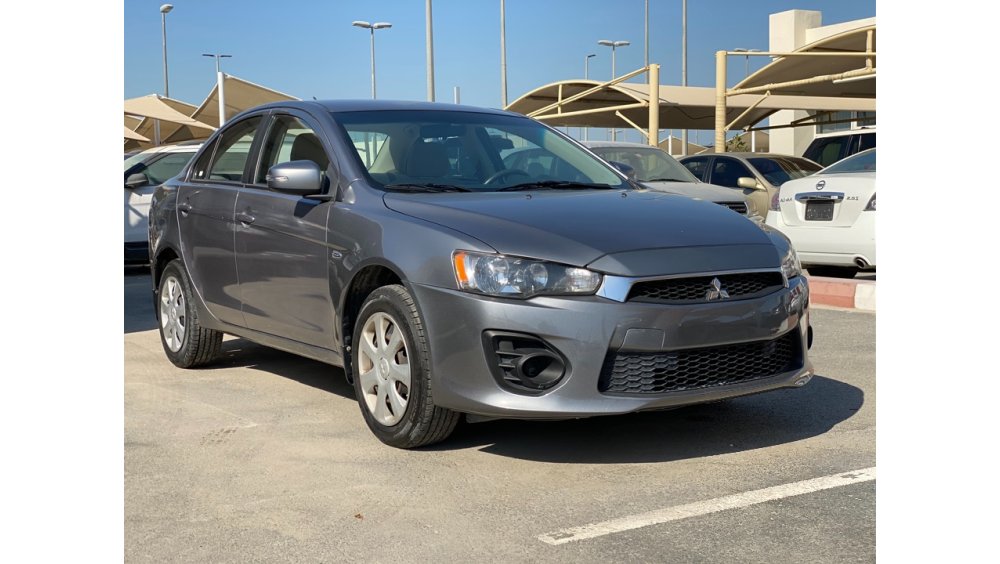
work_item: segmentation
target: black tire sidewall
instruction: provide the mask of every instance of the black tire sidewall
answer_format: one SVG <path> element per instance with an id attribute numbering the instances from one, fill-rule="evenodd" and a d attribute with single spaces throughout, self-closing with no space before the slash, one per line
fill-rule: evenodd
<path id="1" fill-rule="evenodd" d="M 401 286 L 388 286 L 374 290 L 367 298 L 359 313 L 352 337 L 351 363 L 355 392 L 360 409 L 371 431 L 382 441 L 391 445 L 407 443 L 418 430 L 423 414 L 427 413 L 429 374 L 429 356 L 426 347 L 418 347 L 418 342 L 426 343 L 426 339 L 414 322 L 414 317 L 419 315 L 415 310 L 411 311 L 400 294 L 400 290 L 408 296 L 408 292 Z M 365 401 L 360 378 L 359 346 L 363 327 L 369 318 L 378 311 L 392 316 L 401 330 L 406 347 L 411 376 L 407 406 L 403 416 L 397 424 L 390 427 L 379 423 L 370 412 Z"/>
<path id="2" fill-rule="evenodd" d="M 165 353 L 170 361 L 174 364 L 181 367 L 190 367 L 193 363 L 194 351 L 192 351 L 192 340 L 197 322 L 193 309 L 191 286 L 184 268 L 178 260 L 173 260 L 164 269 L 161 278 L 157 296 L 158 300 L 156 304 L 156 314 L 161 342 Z M 167 280 L 172 277 L 177 279 L 183 293 L 185 305 L 185 330 L 181 346 L 177 352 L 171 351 L 166 342 L 162 322 L 160 318 L 160 302 L 164 294 Z"/>

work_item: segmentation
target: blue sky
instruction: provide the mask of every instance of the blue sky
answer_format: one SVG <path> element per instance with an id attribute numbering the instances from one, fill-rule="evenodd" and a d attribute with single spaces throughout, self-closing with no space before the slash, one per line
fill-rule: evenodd
<path id="1" fill-rule="evenodd" d="M 218 52 L 234 55 L 223 61 L 223 71 L 301 98 L 370 98 L 369 32 L 351 26 L 352 20 L 389 21 L 393 29 L 376 31 L 378 98 L 426 100 L 425 35 L 425 0 L 359 0 L 266 2 L 226 0 L 173 0 L 174 10 L 167 15 L 168 60 L 171 97 L 199 104 L 214 84 L 214 61 L 200 54 Z M 611 49 L 595 44 L 599 39 L 628 40 L 633 45 L 617 49 L 618 74 L 643 66 L 644 0 L 506 0 L 508 88 L 509 101 L 542 84 L 558 80 L 582 77 L 585 54 L 597 53 L 590 61 L 591 78 L 611 77 Z M 453 86 L 461 86 L 462 103 L 490 107 L 500 107 L 499 0 L 433 0 L 436 97 L 440 101 L 451 101 Z M 714 86 L 714 51 L 737 48 L 767 49 L 769 14 L 792 9 L 821 10 L 824 25 L 875 16 L 875 0 L 688 0 L 688 84 L 696 86 Z M 125 98 L 163 92 L 159 0 L 127 0 L 124 4 Z M 650 0 L 650 60 L 661 65 L 661 83 L 681 84 L 681 0 Z M 743 77 L 745 60 L 731 60 L 731 83 Z M 750 58 L 751 71 L 765 60 Z"/>

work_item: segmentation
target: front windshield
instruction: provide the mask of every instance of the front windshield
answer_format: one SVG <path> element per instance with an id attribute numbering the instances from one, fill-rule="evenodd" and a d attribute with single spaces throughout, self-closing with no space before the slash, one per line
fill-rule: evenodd
<path id="1" fill-rule="evenodd" d="M 659 149 L 651 147 L 608 146 L 606 147 L 591 147 L 592 151 L 607 161 L 614 161 L 629 165 L 635 170 L 636 180 L 643 182 L 670 181 L 693 182 L 699 181 L 690 171 L 671 156 Z"/>
<path id="2" fill-rule="evenodd" d="M 333 117 L 342 127 L 349 143 L 354 147 L 358 158 L 376 187 L 391 191 L 467 191 L 484 192 L 510 190 L 558 189 L 627 189 L 630 184 L 607 165 L 542 124 L 524 117 L 471 112 L 434 110 L 387 110 L 334 113 Z"/>
<path id="3" fill-rule="evenodd" d="M 772 185 L 778 187 L 787 181 L 807 176 L 821 169 L 821 166 L 805 159 L 790 157 L 751 157 L 746 160 Z"/>
<path id="4" fill-rule="evenodd" d="M 124 171 L 128 171 L 131 167 L 149 158 L 151 153 L 141 152 L 131 156 L 124 160 Z"/>
<path id="5" fill-rule="evenodd" d="M 858 172 L 876 172 L 876 150 L 872 149 L 857 154 L 842 160 L 830 166 L 823 170 L 823 174 L 851 173 Z"/>

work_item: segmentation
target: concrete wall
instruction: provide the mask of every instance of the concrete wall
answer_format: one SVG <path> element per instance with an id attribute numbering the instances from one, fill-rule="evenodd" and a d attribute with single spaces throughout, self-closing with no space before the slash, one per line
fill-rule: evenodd
<path id="1" fill-rule="evenodd" d="M 821 27 L 822 15 L 820 11 L 790 10 L 769 15 L 769 50 L 780 52 L 792 51 L 808 43 L 807 32 L 812 29 Z M 815 135 L 815 126 L 770 130 L 770 152 L 800 156 Z M 783 125 L 807 116 L 809 112 L 798 110 L 783 110 L 772 115 L 769 120 L 770 126 Z"/>
<path id="2" fill-rule="evenodd" d="M 798 10 L 790 10 L 769 15 L 769 50 L 774 51 L 791 51 L 818 40 L 860 27 L 875 25 L 875 18 L 870 18 L 822 26 L 822 15 L 820 11 Z M 793 128 L 770 130 L 770 152 L 800 156 L 815 136 L 816 126 L 805 126 Z M 794 120 L 806 117 L 809 113 L 805 111 L 784 110 L 771 115 L 769 122 L 770 126 L 787 124 Z"/>

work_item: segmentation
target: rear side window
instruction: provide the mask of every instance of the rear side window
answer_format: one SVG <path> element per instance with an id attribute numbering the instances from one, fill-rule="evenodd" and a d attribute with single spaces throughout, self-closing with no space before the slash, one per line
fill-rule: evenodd
<path id="1" fill-rule="evenodd" d="M 812 160 L 825 167 L 836 162 L 841 159 L 844 152 L 845 145 L 849 142 L 851 136 L 843 136 L 841 137 L 836 137 L 816 139 L 803 156 L 808 159 Z"/>
<path id="2" fill-rule="evenodd" d="M 196 168 L 194 178 L 226 182 L 241 182 L 253 140 L 262 120 L 261 116 L 255 116 L 235 125 L 223 134 L 218 143 L 212 163 L 207 172 L 203 169 Z"/>
<path id="3" fill-rule="evenodd" d="M 748 168 L 735 159 L 718 157 L 713 164 L 712 171 L 711 183 L 717 185 L 734 188 L 738 188 L 738 179 L 741 177 L 755 178 Z"/>
<path id="4" fill-rule="evenodd" d="M 876 135 L 875 131 L 870 133 L 866 133 L 861 135 L 860 144 L 860 151 L 863 151 L 872 148 L 876 147 Z"/>
<path id="5" fill-rule="evenodd" d="M 171 153 L 156 161 L 148 165 L 145 172 L 151 184 L 161 184 L 179 173 L 184 166 L 189 162 L 194 153 L 188 152 L 183 153 Z"/>
<path id="6" fill-rule="evenodd" d="M 192 168 L 191 179 L 202 180 L 207 179 L 208 170 L 210 166 L 212 158 L 214 154 L 215 148 L 218 144 L 218 138 L 210 144 L 206 146 Z"/>

